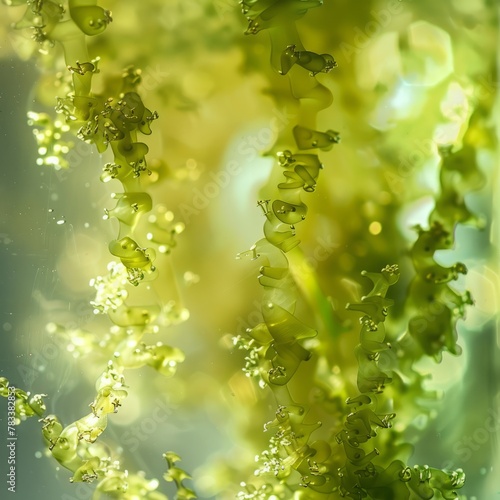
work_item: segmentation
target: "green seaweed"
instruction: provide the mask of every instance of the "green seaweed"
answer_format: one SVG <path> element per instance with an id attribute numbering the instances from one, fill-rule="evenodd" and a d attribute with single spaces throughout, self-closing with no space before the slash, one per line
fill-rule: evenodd
<path id="1" fill-rule="evenodd" d="M 167 466 L 162 478 L 175 487 L 177 499 L 197 498 L 191 482 L 208 497 L 281 500 L 373 499 L 464 499 L 465 474 L 447 442 L 436 446 L 441 455 L 424 454 L 434 466 L 415 465 L 411 455 L 433 417 L 448 423 L 454 410 L 429 383 L 434 378 L 421 369 L 427 358 L 444 364 L 474 343 L 466 334 L 459 340 L 458 325 L 475 301 L 462 284 L 474 258 L 443 265 L 443 252 L 454 255 L 459 224 L 480 229 L 491 223 L 490 246 L 494 248 L 494 222 L 478 215 L 470 193 L 481 191 L 494 176 L 493 91 L 486 92 L 477 72 L 487 64 L 473 55 L 475 35 L 467 23 L 483 22 L 488 56 L 493 57 L 491 26 L 477 8 L 465 21 L 458 1 L 439 23 L 439 5 L 369 1 L 358 7 L 312 0 L 240 0 L 241 14 L 228 2 L 110 2 L 110 10 L 95 0 L 3 0 L 21 16 L 12 28 L 31 36 L 32 52 L 42 70 L 35 94 L 51 98 L 27 114 L 38 148 L 37 166 L 71 172 L 78 145 L 90 146 L 101 166 L 88 174 L 116 189 L 112 207 L 99 206 L 118 231 L 106 242 L 111 263 L 91 280 L 90 320 L 71 324 L 48 299 L 38 299 L 50 316 L 45 330 L 52 342 L 78 359 L 95 380 L 95 389 L 80 417 L 70 422 L 46 409 L 52 393 L 34 395 L 13 385 L 14 377 L 0 378 L 0 396 L 15 399 L 15 425 L 31 417 L 38 419 L 46 454 L 65 469 L 71 483 L 94 483 L 93 498 L 165 499 L 158 481 L 124 468 L 129 457 L 108 438 L 110 424 L 128 400 L 139 399 L 136 373 L 144 374 L 153 394 L 169 391 L 162 377 L 179 377 L 173 393 L 187 410 L 202 408 L 204 437 L 215 425 L 234 440 L 232 453 L 214 454 L 191 475 L 179 466 L 181 456 L 171 450 L 162 454 Z M 262 237 L 236 257 L 254 260 L 260 297 L 230 270 L 227 232 L 236 239 L 251 232 L 245 201 L 254 179 L 266 163 L 272 170 L 255 199 L 263 218 Z M 402 219 L 406 205 L 425 196 L 434 201 L 426 222 L 415 224 L 413 238 L 405 236 Z M 161 337 L 168 327 L 181 324 L 190 316 L 181 295 L 208 305 L 191 304 L 195 315 L 181 335 L 187 354 Z M 236 334 L 232 317 L 222 328 L 225 315 L 253 302 L 254 309 Z M 216 276 L 202 294 L 188 288 L 212 273 Z M 220 342 L 242 354 L 219 362 Z M 271 118 L 254 136 L 240 138 L 240 131 Z M 239 156 L 217 171 L 220 159 L 236 150 Z M 373 287 L 363 296 L 360 270 Z M 454 59 L 454 70 L 443 77 L 448 57 Z M 185 445 L 201 461 L 196 445 L 186 439 Z M 239 105 L 232 107 L 219 97 L 226 94 Z M 452 464 L 444 465 L 440 456 L 449 453 Z M 462 23 L 471 40 L 459 36 Z M 469 479 L 475 469 L 463 463 Z M 193 273 L 183 268 L 191 258 Z M 460 58 L 474 62 L 465 69 Z M 223 327 L 233 332 L 221 339 Z"/>

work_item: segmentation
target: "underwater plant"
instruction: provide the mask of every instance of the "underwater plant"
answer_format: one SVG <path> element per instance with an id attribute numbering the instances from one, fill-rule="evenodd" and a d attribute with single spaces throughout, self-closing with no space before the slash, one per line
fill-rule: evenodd
<path id="1" fill-rule="evenodd" d="M 23 287 L 35 311 L 27 317 L 12 312 L 2 328 L 15 355 L 1 364 L 0 393 L 7 401 L 6 438 L 27 448 L 27 432 L 40 441 L 28 454 L 36 457 L 33 478 L 43 466 L 53 475 L 41 497 L 83 498 L 352 499 L 475 499 L 493 495 L 499 461 L 493 412 L 498 411 L 496 320 L 498 312 L 498 220 L 496 214 L 498 115 L 496 48 L 498 12 L 492 2 L 423 2 L 367 0 L 354 8 L 348 1 L 280 0 L 129 2 L 86 0 L 3 0 L 3 58 L 20 58 L 35 68 L 26 120 L 37 143 L 26 168 L 44 177 L 36 203 L 45 213 L 39 251 L 44 256 Z M 33 496 L 14 445 L 7 490 Z M 14 225 L 1 234 L 9 256 L 36 251 L 33 240 L 18 238 Z M 21 207 L 14 182 L 5 206 Z"/>

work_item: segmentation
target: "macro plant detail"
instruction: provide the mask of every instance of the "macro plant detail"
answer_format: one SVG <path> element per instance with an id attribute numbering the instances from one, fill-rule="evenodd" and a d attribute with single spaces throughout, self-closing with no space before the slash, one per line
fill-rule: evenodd
<path id="1" fill-rule="evenodd" d="M 493 496 L 499 460 L 495 442 L 499 430 L 484 424 L 499 404 L 497 327 L 498 303 L 498 78 L 495 62 L 499 15 L 492 2 L 365 0 L 354 7 L 347 0 L 207 0 L 130 2 L 113 0 L 4 0 L 0 56 L 21 61 L 36 72 L 30 96 L 16 94 L 27 110 L 20 119 L 34 134 L 32 160 L 16 163 L 18 171 L 34 172 L 1 194 L 42 235 L 24 239 L 15 222 L 0 235 L 8 263 L 19 255 L 44 254 L 31 281 L 22 284 L 27 313 L 5 305 L 3 327 L 6 345 L 14 353 L 0 373 L 0 394 L 14 405 L 15 438 L 38 459 L 30 474 L 47 467 L 54 475 L 40 495 L 65 498 L 307 500 L 475 499 Z M 40 193 L 23 203 L 22 190 L 36 185 L 40 174 Z M 31 206 L 43 206 L 44 222 L 39 224 Z M 25 472 L 18 458 L 16 473 L 18 490 Z M 37 443 L 24 438 L 36 428 Z"/>
<path id="2" fill-rule="evenodd" d="M 457 152 L 453 152 L 451 147 L 443 147 L 441 151 L 442 162 L 440 176 L 441 195 L 436 201 L 436 205 L 429 217 L 429 229 L 425 230 L 421 226 L 416 227 L 418 238 L 412 250 L 412 257 L 417 274 L 412 285 L 414 290 L 415 304 L 418 309 L 426 312 L 425 317 L 419 316 L 411 318 L 409 325 L 409 331 L 418 342 L 425 354 L 435 356 L 439 362 L 444 349 L 455 355 L 461 354 L 461 349 L 456 343 L 456 321 L 465 316 L 465 306 L 474 304 L 468 291 L 462 295 L 453 290 L 447 283 L 458 278 L 459 274 L 467 274 L 466 266 L 459 262 L 447 268 L 435 262 L 432 255 L 438 250 L 448 250 L 453 248 L 455 227 L 459 223 L 472 223 L 479 228 L 481 222 L 467 207 L 464 201 L 464 190 L 479 189 L 485 180 L 477 166 L 472 146 L 467 143 L 467 133 L 464 138 L 464 147 Z M 435 318 L 431 323 L 425 318 L 431 316 Z"/>
<path id="3" fill-rule="evenodd" d="M 109 252 L 121 262 L 109 264 L 110 276 L 91 281 L 98 293 L 94 305 L 94 313 L 106 313 L 113 324 L 107 338 L 101 341 L 96 334 L 67 331 L 51 323 L 47 328 L 52 331 L 61 330 L 68 335 L 68 342 L 83 355 L 92 354 L 92 347 L 102 350 L 108 358 L 107 365 L 95 384 L 96 396 L 90 405 L 91 413 L 64 427 L 55 415 L 45 415 L 46 408 L 40 395 L 31 396 L 16 388 L 16 416 L 18 420 L 31 416 L 41 417 L 42 433 L 49 451 L 58 462 L 73 473 L 71 482 L 98 482 L 95 497 L 104 494 L 122 498 L 167 498 L 156 491 L 159 482 L 148 480 L 141 474 L 131 475 L 121 468 L 119 460 L 109 454 L 107 449 L 95 442 L 107 427 L 108 415 L 116 413 L 128 394 L 124 373 L 126 369 L 148 366 L 165 376 L 173 376 L 178 363 L 184 360 L 182 351 L 159 342 L 148 346 L 143 340 L 145 334 L 159 331 L 157 321 L 164 313 L 158 305 L 128 306 L 126 300 L 130 294 L 125 288 L 127 282 L 136 287 L 141 283 L 155 278 L 155 249 L 141 247 L 134 239 L 139 217 L 152 209 L 152 197 L 141 189 L 139 178 L 145 172 L 149 173 L 145 157 L 149 147 L 138 139 L 138 134 L 151 135 L 151 122 L 159 116 L 146 108 L 136 90 L 140 80 L 140 72 L 130 67 L 126 69 L 116 87 L 105 89 L 101 95 L 92 91 L 92 76 L 98 72 L 98 59 L 89 60 L 86 37 L 99 35 L 112 20 L 111 13 L 92 2 L 68 2 L 67 8 L 50 1 L 30 2 L 16 2 L 27 5 L 26 14 L 16 28 L 31 27 L 35 41 L 52 48 L 56 43 L 61 44 L 70 78 L 67 82 L 70 90 L 64 97 L 57 96 L 56 112 L 63 115 L 65 124 L 53 123 L 46 114 L 29 113 L 41 151 L 43 165 L 47 147 L 47 139 L 71 130 L 78 139 L 94 145 L 99 153 L 104 153 L 109 146 L 113 154 L 113 162 L 104 166 L 101 179 L 104 183 L 116 178 L 121 184 L 125 192 L 114 195 L 117 200 L 115 208 L 105 211 L 105 218 L 114 217 L 119 221 L 119 237 L 109 243 Z M 176 483 L 178 498 L 196 498 L 195 493 L 182 482 L 190 477 L 174 464 L 181 458 L 170 452 L 164 454 L 168 467 L 165 479 Z M 2 377 L 3 391 L 7 396 L 9 381 Z M 69 149 L 69 145 L 59 148 L 61 158 Z M 55 145 L 51 144 L 52 153 L 56 152 Z M 64 161 L 58 167 L 68 167 Z"/>

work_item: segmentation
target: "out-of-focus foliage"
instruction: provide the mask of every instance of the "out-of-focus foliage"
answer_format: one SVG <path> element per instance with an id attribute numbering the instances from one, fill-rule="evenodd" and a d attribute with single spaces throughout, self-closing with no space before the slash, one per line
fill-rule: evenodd
<path id="1" fill-rule="evenodd" d="M 75 221 L 76 243 L 60 249 L 58 297 L 85 298 L 94 313 L 77 324 L 36 290 L 51 341 L 65 347 L 59 363 L 78 363 L 96 394 L 92 402 L 81 400 L 84 416 L 65 426 L 55 410 L 47 412 L 42 395 L 31 396 L 25 367 L 0 381 L 2 397 L 15 385 L 17 423 L 36 414 L 41 420 L 41 432 L 49 455 L 72 473 L 72 482 L 96 482 L 95 498 L 165 498 L 158 480 L 147 480 L 145 472 L 129 473 L 123 466 L 144 467 L 135 454 L 139 444 L 148 451 L 162 427 L 135 436 L 133 450 L 106 437 L 115 417 L 131 424 L 156 413 L 158 397 L 172 397 L 179 412 L 202 416 L 198 435 L 221 434 L 217 439 L 182 439 L 178 450 L 162 454 L 168 465 L 162 478 L 175 485 L 178 499 L 201 498 L 280 499 L 447 499 L 489 495 L 488 486 L 453 444 L 470 428 L 468 415 L 451 424 L 450 417 L 466 398 L 466 376 L 478 365 L 468 354 L 497 312 L 481 295 L 483 270 L 492 269 L 491 289 L 498 290 L 498 228 L 492 199 L 497 172 L 498 79 L 495 62 L 499 15 L 492 1 L 365 0 L 355 5 L 346 0 L 242 0 L 239 5 L 227 0 L 65 1 L 7 1 L 0 30 L 11 45 L 1 54 L 33 59 L 40 71 L 28 117 L 40 155 L 33 168 L 78 169 L 103 183 L 88 195 L 106 222 L 91 228 Z M 448 425 L 446 441 L 428 444 L 427 431 Z M 373 289 L 364 294 L 361 273 L 372 281 Z M 472 305 L 479 311 L 460 333 Z M 484 462 L 497 467 L 492 450 L 484 453 Z M 499 389 L 494 386 L 486 397 L 491 407 Z M 438 381 L 441 365 L 449 376 L 441 385 Z M 177 466 L 181 455 L 190 474 Z M 445 400 L 440 389 L 456 395 Z M 36 361 L 30 373 L 42 373 Z M 86 249 L 83 263 L 77 245 Z M 352 311 L 362 314 L 357 324 Z"/>

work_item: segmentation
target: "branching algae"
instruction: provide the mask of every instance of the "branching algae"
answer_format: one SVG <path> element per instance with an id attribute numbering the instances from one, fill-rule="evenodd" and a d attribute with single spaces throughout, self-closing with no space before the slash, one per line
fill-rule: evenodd
<path id="1" fill-rule="evenodd" d="M 104 183 L 114 178 L 121 182 L 124 192 L 116 195 L 117 205 L 106 213 L 106 217 L 115 217 L 119 222 L 119 237 L 109 243 L 109 252 L 120 260 L 109 265 L 109 277 L 98 277 L 93 283 L 97 293 L 93 312 L 107 314 L 114 326 L 106 340 L 94 341 L 94 348 L 104 350 L 111 358 L 95 385 L 96 397 L 90 405 L 91 413 L 64 427 L 55 415 L 46 415 L 42 395 L 31 396 L 20 389 L 16 389 L 16 416 L 19 422 L 26 417 L 37 416 L 41 419 L 43 437 L 52 456 L 73 474 L 71 482 L 97 482 L 95 498 L 105 494 L 121 498 L 167 498 L 156 491 L 159 482 L 147 480 L 142 474 L 131 475 L 96 441 L 106 428 L 109 415 L 117 412 L 128 392 L 124 375 L 126 369 L 148 366 L 168 377 L 185 357 L 180 350 L 159 342 L 148 346 L 143 340 L 144 335 L 158 330 L 158 321 L 165 312 L 158 306 L 128 306 L 125 281 L 136 287 L 156 278 L 155 249 L 141 247 L 136 240 L 136 229 L 140 216 L 152 209 L 152 200 L 149 194 L 141 190 L 140 177 L 149 172 L 146 160 L 148 146 L 139 140 L 138 134 L 150 135 L 152 122 L 158 118 L 158 114 L 146 108 L 137 90 L 140 80 L 140 72 L 131 68 L 126 68 L 117 89 L 108 88 L 100 95 L 92 91 L 92 77 L 99 72 L 97 59 L 89 60 L 86 37 L 102 33 L 112 20 L 111 13 L 92 2 L 69 1 L 67 6 L 49 1 L 8 2 L 15 5 L 27 4 L 25 15 L 16 28 L 31 27 L 35 41 L 49 47 L 58 42 L 62 47 L 67 70 L 71 76 L 70 91 L 63 97 L 58 97 L 56 111 L 63 115 L 66 125 L 51 122 L 47 115 L 30 113 L 29 117 L 34 127 L 43 163 L 51 163 L 44 158 L 49 150 L 63 157 L 69 146 L 52 144 L 51 140 L 58 139 L 61 133 L 71 129 L 79 139 L 94 145 L 100 154 L 111 147 L 114 160 L 104 166 L 101 179 Z M 171 451 L 164 455 L 169 469 L 164 478 L 177 484 L 177 498 L 195 498 L 195 493 L 183 483 L 190 477 L 175 464 L 181 459 Z M 79 334 L 73 332 L 69 340 L 75 345 L 86 345 L 78 341 Z M 7 395 L 9 382 L 2 377 L 3 395 Z M 172 241 L 160 239 L 166 252 Z M 48 325 L 54 331 L 57 325 Z"/>
<path id="2" fill-rule="evenodd" d="M 263 286 L 262 313 L 264 322 L 247 331 L 248 338 L 235 337 L 235 345 L 247 351 L 245 373 L 258 378 L 260 387 L 268 385 L 273 391 L 277 404 L 276 418 L 265 425 L 265 430 L 273 432 L 268 449 L 256 458 L 261 466 L 255 472 L 265 480 L 258 485 L 244 483 L 238 498 L 329 498 L 346 497 L 356 499 L 458 498 L 458 491 L 464 484 L 465 476 L 461 468 L 455 471 L 404 465 L 410 454 L 401 434 L 391 429 L 396 412 L 380 413 L 381 409 L 393 406 L 382 400 L 386 385 L 392 382 L 391 374 L 380 367 L 379 358 L 392 347 L 386 340 L 384 322 L 393 301 L 385 297 L 389 287 L 399 281 L 398 265 L 387 266 L 379 273 L 363 273 L 373 281 L 374 289 L 357 304 L 348 304 L 349 309 L 362 312 L 360 342 L 354 350 L 358 363 L 357 387 L 360 395 L 348 397 L 341 410 L 347 414 L 341 431 L 328 440 L 312 438 L 321 423 L 307 422 L 308 407 L 293 400 L 290 384 L 301 363 L 309 361 L 314 353 L 304 345 L 318 333 L 295 318 L 296 297 L 286 255 L 299 245 L 294 233 L 295 225 L 305 219 L 307 208 L 300 200 L 299 190 L 314 191 L 319 170 L 323 167 L 316 155 L 295 154 L 286 150 L 278 153 L 279 166 L 295 168 L 283 172 L 288 182 L 278 184 L 279 199 L 258 201 L 265 214 L 264 238 L 246 254 L 266 259 L 260 270 L 259 282 Z M 465 306 L 473 303 L 468 291 L 461 296 L 446 284 L 467 270 L 461 262 L 446 269 L 431 258 L 437 249 L 451 249 L 456 224 L 469 221 L 473 216 L 465 206 L 461 192 L 464 188 L 479 189 L 483 178 L 475 166 L 474 149 L 466 142 L 458 152 L 452 152 L 452 147 L 442 147 L 441 192 L 430 218 L 430 230 L 417 229 L 419 237 L 412 250 L 412 257 L 417 273 L 410 290 L 410 298 L 420 315 L 411 317 L 407 330 L 424 354 L 440 359 L 444 348 L 453 354 L 461 354 L 456 344 L 456 321 L 465 316 Z M 311 78 L 338 65 L 330 54 L 321 55 L 303 50 L 292 22 L 320 4 L 304 2 L 257 2 L 242 2 L 243 12 L 250 19 L 246 35 L 269 29 L 273 54 L 280 45 L 284 47 L 278 67 L 276 57 L 272 55 L 272 62 L 281 75 L 290 74 L 290 86 L 293 98 L 299 101 L 298 122 L 292 130 L 297 149 L 328 149 L 339 140 L 337 132 L 320 133 L 307 128 L 301 123 L 311 123 L 313 115 L 310 111 L 305 118 L 300 111 L 314 99 L 318 101 L 317 111 L 331 102 L 319 83 L 308 84 L 311 93 L 299 92 L 308 85 L 301 82 L 301 73 L 288 73 L 296 64 L 310 71 Z M 404 392 L 412 385 L 420 391 L 422 380 L 412 372 L 400 386 Z M 378 430 L 391 436 L 380 439 L 386 451 L 364 445 L 371 440 L 378 441 Z M 339 461 L 339 444 L 345 454 L 345 462 Z M 391 370 L 398 372 L 399 361 L 393 359 Z M 285 142 L 287 138 L 279 137 L 277 143 Z M 290 193 L 295 194 L 292 203 Z"/>
<path id="3" fill-rule="evenodd" d="M 257 206 L 264 219 L 261 239 L 237 258 L 249 257 L 260 265 L 258 279 L 261 291 L 255 321 L 228 343 L 237 367 L 212 368 L 230 373 L 221 386 L 230 386 L 231 398 L 204 394 L 224 417 L 213 417 L 219 427 L 240 433 L 239 441 L 218 465 L 204 464 L 193 474 L 197 490 L 208 497 L 281 500 L 371 499 L 376 500 L 461 499 L 468 464 L 444 465 L 430 453 L 423 466 L 411 459 L 426 423 L 438 415 L 439 395 L 420 368 L 426 359 L 439 363 L 462 354 L 457 327 L 474 301 L 471 292 L 450 284 L 466 276 L 468 263 L 443 264 L 441 251 L 455 251 L 458 225 L 484 226 L 486 221 L 469 206 L 468 194 L 484 188 L 495 142 L 492 132 L 493 91 L 483 99 L 474 94 L 481 84 L 477 74 L 486 65 L 478 60 L 459 77 L 446 72 L 449 45 L 470 56 L 474 50 L 426 21 L 409 21 L 420 7 L 372 1 L 356 7 L 318 0 L 241 0 L 238 4 L 192 0 L 185 2 L 110 2 L 109 9 L 91 0 L 3 0 L 22 16 L 14 27 L 29 32 L 44 70 L 39 89 L 56 93 L 55 115 L 46 109 L 27 114 L 38 145 L 38 166 L 72 169 L 71 153 L 82 140 L 105 158 L 98 175 L 102 182 L 120 186 L 112 208 L 104 208 L 104 218 L 117 220 L 118 234 L 106 244 L 113 258 L 104 273 L 91 279 L 93 314 L 107 324 L 104 335 L 94 325 L 71 327 L 53 319 L 46 330 L 64 342 L 70 352 L 100 368 L 89 413 L 68 424 L 46 410 L 46 394 L 33 394 L 16 386 L 13 376 L 0 377 L 0 395 L 14 392 L 16 425 L 31 417 L 39 420 L 46 453 L 68 471 L 71 483 L 95 483 L 94 498 L 165 499 L 158 480 L 126 470 L 122 451 L 106 443 L 108 425 L 135 388 L 130 370 L 154 370 L 159 376 L 172 377 L 186 357 L 182 349 L 151 339 L 170 326 L 185 322 L 190 313 L 163 288 L 167 281 L 176 290 L 176 271 L 168 258 L 182 232 L 193 244 L 183 253 L 220 263 L 224 219 L 250 196 L 249 182 L 259 165 L 253 156 L 242 172 L 216 188 L 236 193 L 238 200 L 218 213 L 214 201 L 205 220 L 217 236 L 198 241 L 202 229 L 176 215 L 205 213 L 176 207 L 154 183 L 167 177 L 172 200 L 188 202 L 190 179 L 204 178 L 202 168 L 214 169 L 227 145 L 217 143 L 235 139 L 228 130 L 243 125 L 251 107 L 267 116 L 270 100 L 285 116 L 279 127 L 271 127 L 271 139 L 254 142 L 272 166 L 269 179 L 258 194 Z M 177 499 L 197 498 L 188 473 L 180 466 L 180 450 L 163 452 L 166 468 L 163 478 L 175 486 Z M 212 341 L 204 328 L 215 307 L 230 311 L 232 297 L 216 305 L 222 277 L 198 299 L 207 303 L 206 318 L 193 318 L 204 339 L 191 337 L 188 343 L 206 345 Z M 406 204 L 430 192 L 433 206 L 414 228 L 414 239 L 403 237 L 408 222 L 400 219 Z M 424 159 L 399 170 L 393 152 L 414 153 L 408 137 L 433 137 Z M 166 174 L 166 162 L 151 160 L 151 152 L 161 141 L 170 143 L 175 164 L 184 162 L 186 171 Z M 174 74 L 147 86 L 144 69 L 162 57 Z M 214 89 L 219 85 L 228 92 L 240 86 L 249 102 L 230 110 Z M 320 259 L 307 256 L 317 234 L 335 235 Z M 193 386 L 197 373 L 186 383 L 189 404 L 203 406 Z M 421 106 L 430 120 L 429 130 L 413 125 L 420 120 L 414 108 Z M 127 33 L 140 26 L 142 42 L 136 48 Z M 351 46 L 346 44 L 350 18 L 357 19 Z M 213 346 L 200 359 L 212 363 L 220 352 Z M 231 399 L 243 401 L 244 418 L 238 419 Z M 372 289 L 362 295 L 360 274 L 370 280 Z M 170 124 L 189 112 L 188 128 Z M 208 129 L 198 136 L 192 131 L 200 121 Z M 465 22 L 455 1 L 455 23 Z M 171 118 L 154 107 L 167 103 Z M 203 373 L 203 392 L 214 375 Z M 211 150 L 204 167 L 200 150 Z M 223 117 L 218 123 L 210 114 L 215 111 Z M 248 298 L 241 284 L 242 302 Z"/>

